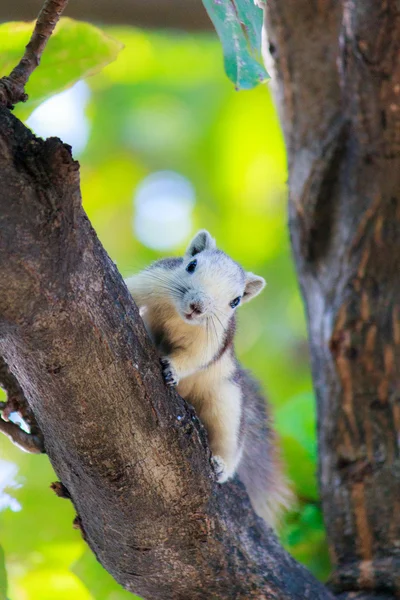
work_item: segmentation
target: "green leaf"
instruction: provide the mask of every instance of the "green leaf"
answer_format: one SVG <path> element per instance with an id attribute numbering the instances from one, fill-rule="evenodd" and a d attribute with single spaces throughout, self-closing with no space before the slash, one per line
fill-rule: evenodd
<path id="1" fill-rule="evenodd" d="M 0 545 L 0 600 L 7 600 L 7 575 L 5 563 L 5 558 L 3 549 L 2 549 Z"/>
<path id="2" fill-rule="evenodd" d="M 78 561 L 73 565 L 72 570 L 81 580 L 86 586 L 95 600 L 133 600 L 135 599 L 140 600 L 140 598 L 126 591 L 120 586 L 115 581 L 111 576 L 100 564 L 90 550 L 86 550 Z"/>
<path id="3" fill-rule="evenodd" d="M 254 0 L 203 0 L 204 5 L 213 23 L 222 43 L 224 53 L 225 69 L 228 76 L 234 83 L 237 89 L 250 89 L 262 82 L 267 80 L 269 76 L 263 64 L 261 50 L 262 10 L 254 4 Z"/>
<path id="4" fill-rule="evenodd" d="M 122 44 L 109 36 L 93 25 L 63 17 L 58 24 L 43 53 L 40 65 L 32 74 L 26 87 L 26 91 L 29 96 L 27 103 L 16 106 L 16 114 L 22 118 L 26 118 L 36 106 L 49 97 L 69 87 L 82 78 L 98 72 L 101 68 L 114 60 L 122 48 Z M 16 22 L 0 24 L 0 76 L 8 75 L 23 56 L 24 49 L 30 38 L 34 23 Z"/>

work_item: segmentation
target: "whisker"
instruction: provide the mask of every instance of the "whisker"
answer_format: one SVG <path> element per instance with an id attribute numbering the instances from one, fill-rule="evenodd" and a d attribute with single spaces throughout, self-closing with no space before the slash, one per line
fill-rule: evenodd
<path id="1" fill-rule="evenodd" d="M 183 287 L 184 286 L 178 285 L 176 281 L 169 279 L 171 278 L 164 277 L 159 274 L 148 272 L 147 275 L 148 277 L 165 285 L 170 289 L 173 289 L 178 292 L 183 292 L 187 290 Z"/>
<path id="2" fill-rule="evenodd" d="M 222 330 L 224 330 L 224 326 L 219 317 L 213 312 L 212 315 L 213 313 L 213 315 L 218 321 L 221 326 Z"/>
<path id="3" fill-rule="evenodd" d="M 216 327 L 215 322 L 213 318 L 213 313 L 211 316 L 211 322 L 213 326 L 213 328 L 215 335 L 215 341 L 216 349 L 218 352 L 219 342 L 218 333 Z"/>
<path id="4" fill-rule="evenodd" d="M 228 318 L 230 317 L 230 315 L 224 312 L 220 309 L 218 307 L 214 307 L 219 313 Z"/>
<path id="5" fill-rule="evenodd" d="M 185 292 L 184 288 L 180 288 L 169 281 L 153 274 L 151 274 L 148 278 L 156 282 L 159 288 L 167 291 L 173 293 L 175 293 L 176 297 L 181 297 L 181 295 Z"/>

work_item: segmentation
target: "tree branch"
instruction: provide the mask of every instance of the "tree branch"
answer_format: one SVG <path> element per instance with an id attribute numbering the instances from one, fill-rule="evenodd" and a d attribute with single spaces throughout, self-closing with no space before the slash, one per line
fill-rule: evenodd
<path id="1" fill-rule="evenodd" d="M 331 554 L 335 565 L 332 583 L 341 598 L 376 599 L 400 594 L 398 541 L 400 536 L 399 501 L 400 496 L 399 409 L 400 335 L 400 197 L 400 11 L 397 3 L 375 0 L 363 2 L 324 0 L 314 3 L 303 0 L 281 0 L 266 2 L 265 23 L 269 49 L 274 60 L 276 95 L 284 128 L 289 159 L 290 225 L 293 250 L 308 316 L 314 382 L 317 394 L 321 492 Z"/>
<path id="2" fill-rule="evenodd" d="M 32 411 L 27 402 L 22 390 L 17 381 L 10 371 L 4 360 L 0 356 L 0 386 L 7 392 L 7 402 L 0 402 L 0 411 L 1 415 L 0 424 L 0 431 L 7 435 L 11 441 L 27 452 L 40 453 L 45 452 L 43 437 L 39 429 Z M 29 427 L 30 432 L 28 433 L 22 430 L 18 425 L 8 422 L 12 412 L 17 412 L 24 420 Z"/>
<path id="3" fill-rule="evenodd" d="M 0 275 L 3 289 L 0 299 L 0 350 L 34 412 L 45 440 L 46 450 L 56 472 L 77 510 L 79 527 L 100 562 L 128 590 L 153 599 L 264 599 L 323 600 L 332 596 L 281 548 L 272 532 L 254 515 L 242 485 L 238 481 L 220 486 L 214 482 L 205 432 L 191 408 L 174 392 L 167 389 L 163 381 L 159 361 L 132 300 L 115 266 L 102 248 L 82 208 L 79 187 L 78 164 L 72 160 L 69 149 L 53 137 L 45 141 L 36 138 L 5 109 L 0 109 Z"/>
<path id="4" fill-rule="evenodd" d="M 24 55 L 17 66 L 13 69 L 9 76 L 5 76 L 0 79 L 0 105 L 11 108 L 19 102 L 24 102 L 29 98 L 25 92 L 25 87 L 34 69 L 39 65 L 42 53 L 64 9 L 69 0 L 45 0 L 42 8 L 39 14 L 30 40 L 26 47 Z"/>
<path id="5" fill-rule="evenodd" d="M 7 436 L 10 440 L 14 444 L 24 451 L 31 453 L 42 453 L 45 452 L 41 437 L 23 431 L 19 426 L 13 423 L 4 421 L 0 418 L 0 432 Z"/>

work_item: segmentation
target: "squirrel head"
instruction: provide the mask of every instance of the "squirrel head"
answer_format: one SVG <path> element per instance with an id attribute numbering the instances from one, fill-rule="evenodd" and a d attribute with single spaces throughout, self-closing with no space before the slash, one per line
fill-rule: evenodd
<path id="1" fill-rule="evenodd" d="M 220 324 L 225 328 L 239 305 L 249 301 L 261 292 L 265 285 L 265 279 L 250 272 L 245 272 L 241 266 L 222 251 L 217 248 L 214 238 L 205 230 L 200 230 L 191 241 L 185 253 L 182 265 L 176 270 L 176 278 L 179 282 L 181 293 L 174 296 L 174 302 L 179 313 L 183 319 L 189 323 L 206 326 L 210 320 Z"/>

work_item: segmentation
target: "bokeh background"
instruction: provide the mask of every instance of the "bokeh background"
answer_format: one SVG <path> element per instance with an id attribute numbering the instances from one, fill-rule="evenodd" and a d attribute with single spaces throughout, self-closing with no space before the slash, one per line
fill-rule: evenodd
<path id="1" fill-rule="evenodd" d="M 96 75 L 47 100 L 30 115 L 26 123 L 40 136 L 57 135 L 73 146 L 74 156 L 80 160 L 83 203 L 100 239 L 124 277 L 163 256 L 180 254 L 197 228 L 208 228 L 220 246 L 248 269 L 264 276 L 269 284 L 262 296 L 240 310 L 237 349 L 241 361 L 257 375 L 271 402 L 283 446 L 287 469 L 298 498 L 296 509 L 286 516 L 279 533 L 286 548 L 323 580 L 330 571 L 316 483 L 316 446 L 314 401 L 310 373 L 304 316 L 290 253 L 286 209 L 286 157 L 281 131 L 267 83 L 251 91 L 237 92 L 224 73 L 221 46 L 216 36 L 211 32 L 184 33 L 141 30 L 126 26 L 105 29 L 109 34 L 126 45 L 117 60 Z M 57 498 L 48 486 L 57 479 L 46 456 L 30 456 L 15 449 L 8 440 L 0 436 L 0 582 L 8 576 L 7 599 L 16 600 L 90 600 L 120 600 L 133 598 L 119 587 L 95 560 L 73 526 L 74 510 L 69 502 Z M 7 596 L 0 583 L 0 600 Z"/>

